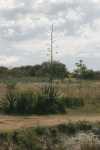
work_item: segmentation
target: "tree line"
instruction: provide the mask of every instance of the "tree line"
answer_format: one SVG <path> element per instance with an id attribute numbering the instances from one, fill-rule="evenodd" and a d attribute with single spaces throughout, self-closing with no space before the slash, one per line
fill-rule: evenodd
<path id="1" fill-rule="evenodd" d="M 48 62 L 45 61 L 44 63 L 43 61 L 41 65 L 38 64 L 33 66 L 30 65 L 18 67 L 14 67 L 10 70 L 6 67 L 1 66 L 0 69 L 0 77 L 5 76 L 3 77 L 8 76 L 9 76 L 9 75 L 13 77 L 24 77 L 22 76 L 27 77 L 50 77 L 51 75 L 51 62 L 48 61 Z M 61 78 L 63 79 L 69 76 L 67 75 L 69 74 L 73 75 L 73 78 L 80 78 L 82 77 L 84 79 L 88 79 L 99 80 L 100 78 L 100 71 L 94 71 L 92 70 L 93 69 L 89 70 L 85 67 L 84 67 L 85 69 L 80 73 L 82 74 L 78 74 L 79 68 L 76 70 L 74 70 L 71 74 L 68 70 L 65 66 L 66 66 L 66 65 L 59 62 L 60 61 L 54 61 L 53 59 L 52 64 L 52 77 L 57 78 Z"/>

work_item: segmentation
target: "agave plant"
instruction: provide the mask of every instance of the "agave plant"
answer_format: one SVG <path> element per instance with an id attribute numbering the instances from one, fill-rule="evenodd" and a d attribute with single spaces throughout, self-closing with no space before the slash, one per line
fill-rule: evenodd
<path id="1" fill-rule="evenodd" d="M 16 106 L 17 102 L 16 96 L 15 96 L 13 91 L 8 91 L 7 93 L 7 90 L 4 98 L 2 96 L 2 102 L 1 100 L 2 108 L 3 112 L 6 113 L 11 113 L 9 114 L 15 113 Z"/>
<path id="2" fill-rule="evenodd" d="M 59 97 L 57 96 L 61 94 L 62 93 L 57 94 L 59 90 L 59 89 L 54 86 L 54 88 L 53 86 L 51 90 L 51 86 L 43 86 L 45 87 L 41 87 L 40 89 L 43 94 L 47 95 L 48 93 L 49 99 L 51 99 L 52 102 L 56 102 L 54 101 Z M 56 90 L 55 91 L 55 89 L 56 89 Z"/>
<path id="3" fill-rule="evenodd" d="M 50 88 L 52 87 L 50 86 L 43 86 L 45 87 L 41 87 L 40 89 L 42 93 L 41 95 L 38 91 L 38 96 L 37 105 L 38 109 L 39 109 L 43 110 L 41 111 L 45 113 L 49 113 L 49 114 L 53 112 L 57 112 L 56 111 L 58 108 L 57 103 L 58 95 L 62 93 L 57 94 L 58 90 L 57 88 L 55 91 L 55 87 Z"/>
<path id="4" fill-rule="evenodd" d="M 7 84 L 6 89 L 9 91 L 6 91 L 6 93 L 4 97 L 2 97 L 2 103 L 1 101 L 3 111 L 6 112 L 10 113 L 11 114 L 15 112 L 15 108 L 17 103 L 16 97 L 14 93 L 13 89 L 15 89 L 16 82 L 15 82 L 12 80 L 11 82 L 7 81 L 3 82 Z"/>

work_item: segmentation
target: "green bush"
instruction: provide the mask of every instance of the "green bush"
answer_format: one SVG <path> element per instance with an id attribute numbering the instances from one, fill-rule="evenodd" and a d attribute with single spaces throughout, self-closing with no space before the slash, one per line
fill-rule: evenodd
<path id="1" fill-rule="evenodd" d="M 84 99 L 82 97 L 76 98 L 78 97 L 63 97 L 62 100 L 66 106 L 66 107 L 71 108 L 74 106 L 79 107 L 80 106 L 84 106 L 85 104 L 84 103 Z"/>
<path id="2" fill-rule="evenodd" d="M 2 103 L 1 101 L 2 106 L 1 110 L 5 113 L 12 114 L 28 114 L 26 113 L 31 114 L 33 113 L 34 106 L 36 103 L 37 99 L 37 95 L 31 90 L 24 91 L 23 93 L 19 92 L 17 92 L 9 90 L 8 92 L 7 90 L 4 98 L 2 98 Z"/>
<path id="3" fill-rule="evenodd" d="M 73 105 L 77 106 L 77 107 L 82 106 L 86 105 L 84 103 L 84 99 L 81 97 L 77 98 L 77 97 L 72 98 L 74 99 Z"/>
<path id="4" fill-rule="evenodd" d="M 66 112 L 65 101 L 64 103 L 63 99 L 59 99 L 58 101 L 57 99 L 57 103 L 59 107 L 59 112 L 65 114 Z"/>
<path id="5" fill-rule="evenodd" d="M 62 112 L 63 112 L 64 106 L 64 104 L 60 105 L 62 104 L 58 104 L 61 103 L 57 101 L 59 93 L 57 96 L 57 90 L 54 89 L 56 88 L 52 87 L 52 90 L 50 86 L 47 87 L 46 85 L 44 88 L 41 88 L 41 92 L 37 92 L 38 97 L 37 102 L 34 108 L 34 113 L 37 114 L 58 114 L 60 110 Z"/>
<path id="6" fill-rule="evenodd" d="M 33 110 L 37 100 L 37 95 L 35 94 L 34 93 L 32 90 L 26 90 L 28 91 L 24 91 L 24 92 L 19 94 L 19 99 L 18 97 L 17 102 L 16 111 L 19 113 L 24 114 L 29 113 L 27 114 L 32 114 L 33 112 Z"/>
<path id="7" fill-rule="evenodd" d="M 38 135 L 42 136 L 44 133 L 45 129 L 39 126 L 37 128 L 36 127 L 34 131 L 38 134 L 36 135 Z"/>
<path id="8" fill-rule="evenodd" d="M 18 140 L 18 145 L 23 145 L 23 147 L 25 147 L 27 149 L 41 150 L 42 150 L 42 146 L 38 144 L 39 140 L 35 131 L 30 130 L 26 130 L 26 131 L 23 130 L 21 131 L 20 132 L 17 136 Z"/>
<path id="9" fill-rule="evenodd" d="M 34 108 L 34 113 L 39 115 L 42 114 L 52 114 L 53 113 L 54 114 L 58 112 L 58 107 L 55 103 L 51 103 L 48 95 L 44 95 L 40 93 L 40 95 L 38 92 L 38 99 L 36 104 Z"/>

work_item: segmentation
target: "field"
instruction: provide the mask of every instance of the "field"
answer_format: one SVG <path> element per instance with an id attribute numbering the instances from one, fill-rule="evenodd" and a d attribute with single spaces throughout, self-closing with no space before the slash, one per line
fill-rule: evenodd
<path id="1" fill-rule="evenodd" d="M 52 142 L 49 141 L 55 141 L 56 145 L 58 145 L 60 145 L 61 142 L 59 141 L 61 139 L 61 135 L 58 136 L 58 132 L 60 134 L 57 127 L 56 124 L 60 125 L 59 126 L 59 129 L 61 129 L 65 128 L 65 126 L 68 126 L 64 124 L 62 120 L 64 120 L 64 122 L 68 123 L 66 120 L 72 118 L 72 122 L 75 117 L 80 117 L 80 115 L 82 119 L 82 116 L 86 118 L 86 117 L 91 116 L 91 122 L 93 121 L 92 116 L 99 117 L 100 115 L 100 81 L 96 81 L 88 80 L 89 81 L 82 80 L 81 88 L 81 92 L 79 89 L 79 83 L 70 83 L 68 86 L 68 83 L 58 83 L 60 84 L 53 83 L 53 87 L 54 85 L 57 90 L 58 87 L 58 93 L 61 93 L 58 98 L 59 99 L 61 99 L 63 96 L 68 97 L 77 97 L 77 98 L 81 97 L 84 99 L 85 105 L 80 107 L 74 106 L 76 107 L 68 108 L 66 106 L 66 114 L 40 115 L 35 115 L 25 116 L 21 115 L 21 116 L 18 115 L 16 116 L 12 114 L 13 115 L 6 115 L 1 113 L 0 118 L 1 116 L 1 122 L 3 122 L 4 124 L 1 123 L 1 128 L 3 128 L 3 130 L 9 129 L 15 129 L 14 127 L 15 125 L 17 130 L 18 129 L 22 129 L 22 125 L 23 126 L 23 130 L 25 130 L 25 127 L 31 127 L 32 123 L 32 121 L 36 123 L 37 125 L 37 133 L 40 132 L 41 132 L 41 136 L 38 138 L 42 139 L 43 137 L 42 132 L 43 132 L 42 128 L 44 125 L 45 127 L 45 132 L 49 131 L 48 132 L 52 131 L 54 135 L 55 133 L 57 128 L 57 136 L 51 137 L 46 136 L 46 133 L 43 141 L 45 143 L 46 139 L 47 141 L 47 149 L 50 149 L 50 145 L 52 150 L 55 149 L 55 150 L 61 147 L 59 146 L 58 147 L 54 145 L 52 147 Z M 29 81 L 23 83 L 19 82 L 17 83 L 15 87 L 16 87 L 15 92 L 17 91 L 21 92 L 26 91 L 30 89 L 35 90 L 39 90 L 41 93 L 40 89 L 41 85 L 43 88 L 46 84 L 47 86 L 51 85 L 50 83 L 42 82 L 32 82 L 32 78 L 29 78 L 29 79 L 31 83 L 29 83 Z M 34 140 L 30 139 L 31 140 L 26 139 L 26 144 L 22 142 L 19 145 L 23 146 L 18 149 L 26 149 L 24 147 L 24 146 L 31 145 L 30 148 L 26 148 L 28 149 L 32 149 L 33 146 L 35 150 L 43 149 L 38 146 L 37 147 L 33 145 L 39 144 L 37 141 L 32 145 L 33 144 L 28 141 Z M 3 83 L 1 83 L 0 86 L 0 101 L 2 101 L 2 96 L 3 98 L 6 93 L 6 87 L 7 85 Z M 84 122 L 82 123 L 80 123 L 83 128 L 95 126 L 93 127 L 99 127 L 99 121 L 97 124 L 96 122 L 92 124 L 88 125 L 85 125 L 89 123 Z M 74 132 L 76 127 L 76 124 L 72 123 L 69 123 L 69 128 Z M 48 128 L 50 129 L 46 129 L 47 125 L 45 126 L 45 124 L 47 121 L 49 126 L 49 120 L 51 127 Z M 25 123 L 27 123 L 30 117 L 31 116 L 32 117 L 30 123 L 26 125 Z M 4 139 L 2 139 L 0 145 L 3 145 Z M 52 122 L 54 117 L 55 122 L 51 125 L 51 120 Z M 9 142 L 7 142 L 6 146 L 10 147 Z M 59 124 L 56 122 L 59 117 Z M 20 133 L 20 137 L 21 136 L 24 138 L 22 133 Z M 11 149 L 17 149 L 15 146 Z M 9 124 L 10 128 L 7 127 L 7 124 Z M 18 127 L 18 123 L 20 123 L 19 125 L 20 128 L 17 128 Z M 70 139 L 70 136 L 68 139 L 72 140 L 72 136 Z M 23 121 L 24 123 L 21 125 L 20 125 Z M 2 102 L 0 106 L 2 107 Z M 61 119 L 65 117 L 65 120 L 63 119 Z M 34 137 L 36 136 L 34 132 Z M 25 131 L 28 132 L 29 132 L 29 130 Z M 17 136 L 15 136 L 16 138 L 17 141 Z M 36 122 L 33 120 L 37 120 Z M 34 123 L 34 127 L 36 127 L 35 125 Z M 0 138 L 2 134 L 0 134 Z M 64 138 L 65 135 L 63 135 L 63 137 Z M 63 139 L 63 143 L 65 140 Z M 46 146 L 44 146 L 45 148 L 46 150 Z M 16 132 L 13 133 L 16 134 Z M 21 138 L 19 137 L 18 137 L 19 139 Z M 64 148 L 61 149 L 64 150 Z M 87 148 L 83 149 L 85 150 Z M 22 79 L 25 80 L 27 79 Z M 16 119 L 16 124 L 15 122 Z M 59 140 L 58 144 L 57 143 Z M 41 125 L 41 129 L 40 127 Z"/>

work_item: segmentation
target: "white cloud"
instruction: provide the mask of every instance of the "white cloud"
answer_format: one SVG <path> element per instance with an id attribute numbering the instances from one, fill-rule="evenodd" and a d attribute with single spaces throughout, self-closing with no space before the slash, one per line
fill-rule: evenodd
<path id="1" fill-rule="evenodd" d="M 100 32 L 100 19 L 94 19 L 93 24 L 93 29 L 98 32 L 99 30 Z"/>
<path id="2" fill-rule="evenodd" d="M 45 41 L 43 43 L 43 41 L 39 39 L 38 40 L 34 39 L 36 40 L 30 40 L 19 42 L 20 43 L 14 42 L 12 45 L 13 47 L 17 49 L 19 49 L 30 52 L 34 52 L 32 53 L 39 51 L 41 48 L 41 46 L 43 50 L 45 48 L 46 50 Z"/>
<path id="3" fill-rule="evenodd" d="M 100 57 L 100 53 L 95 53 L 93 54 L 97 57 Z"/>
<path id="4" fill-rule="evenodd" d="M 64 31 L 59 33 L 63 36 L 65 36 L 66 33 L 69 33 L 69 31 L 65 30 Z"/>
<path id="5" fill-rule="evenodd" d="M 62 3 L 66 2 L 67 3 L 71 3 L 71 4 L 75 2 L 79 2 L 79 0 L 60 0 L 62 1 L 56 0 L 50 0 L 50 2 L 55 3 Z M 83 1 L 87 1 L 85 0 L 80 0 L 80 2 Z M 47 1 L 49 0 L 45 0 Z"/>
<path id="6" fill-rule="evenodd" d="M 25 52 L 27 53 L 22 54 L 25 55 L 29 55 L 29 53 Z"/>
<path id="7" fill-rule="evenodd" d="M 70 20 L 74 20 L 81 21 L 84 19 L 81 17 L 85 16 L 85 13 L 81 12 L 79 8 L 77 8 L 76 11 L 75 11 L 71 9 L 69 9 L 67 14 L 66 17 L 67 18 Z"/>
<path id="8" fill-rule="evenodd" d="M 54 40 L 57 40 L 53 43 L 53 47 L 59 46 L 57 47 L 59 48 L 53 48 L 53 53 L 58 52 L 58 54 L 53 56 L 56 57 L 62 57 L 69 54 L 69 55 L 74 56 L 77 52 L 80 53 L 85 52 L 85 54 L 81 54 L 77 56 L 88 57 L 92 57 L 88 55 L 97 51 L 95 49 L 94 47 L 98 45 L 99 47 L 99 43 L 97 43 L 96 38 L 96 34 L 95 37 L 93 37 L 94 35 L 95 34 L 91 35 L 92 38 L 88 37 L 90 38 L 88 39 L 84 33 L 84 31 L 82 28 L 82 34 L 84 34 L 85 36 L 80 35 L 76 36 L 69 36 L 65 37 L 66 30 L 63 32 L 55 32 L 54 36 L 55 35 L 58 35 L 56 39 L 54 37 Z M 43 41 L 44 40 L 40 39 L 29 40 L 17 43 L 17 42 L 15 43 L 14 41 L 13 46 L 14 48 L 22 50 L 29 52 L 33 52 L 31 53 L 37 52 L 41 50 L 40 57 L 44 57 L 46 56 L 47 58 L 47 54 L 51 54 L 47 51 L 47 48 L 50 48 L 50 32 L 49 35 L 49 39 L 48 37 L 44 35 L 44 37 L 47 37 L 47 40 Z M 46 44 L 49 44 L 49 46 L 46 46 Z M 81 31 L 79 32 L 81 33 Z"/>
<path id="9" fill-rule="evenodd" d="M 5 59 L 7 57 L 4 55 L 0 55 L 0 59 Z"/>
<path id="10" fill-rule="evenodd" d="M 84 39 L 88 41 L 87 42 L 86 46 L 87 48 L 91 48 L 92 51 L 95 51 L 97 48 L 97 52 L 99 47 L 100 49 L 100 30 L 97 30 L 98 27 L 100 27 L 95 25 L 97 24 L 93 23 L 93 28 L 89 26 L 89 22 L 88 24 L 83 24 L 85 25 L 80 26 L 79 30 L 76 31 L 76 35 L 79 37 Z"/>
<path id="11" fill-rule="evenodd" d="M 16 57 L 18 56 L 10 56 L 8 57 L 4 55 L 1 55 L 0 58 L 1 59 L 3 60 L 0 60 L 0 64 L 4 63 L 2 64 L 7 65 L 12 63 L 17 62 L 22 59 L 21 58 L 20 56 Z"/>
<path id="12" fill-rule="evenodd" d="M 8 48 L 7 51 L 11 51 L 12 50 Z"/>
<path id="13" fill-rule="evenodd" d="M 18 1 L 14 0 L 0 0 L 0 9 L 14 9 L 15 8 L 24 6 L 24 3 L 20 2 L 22 1 L 16 0 Z"/>
<path id="14" fill-rule="evenodd" d="M 4 34 L 5 32 L 4 37 L 12 37 L 14 33 L 14 30 L 12 29 L 8 29 L 8 31 L 6 30 L 5 29 Z"/>
<path id="15" fill-rule="evenodd" d="M 79 29 L 79 30 L 76 31 L 76 35 L 78 35 L 84 38 L 90 38 L 92 33 L 93 33 L 89 25 L 89 23 L 87 24 L 81 25 Z"/>
<path id="16" fill-rule="evenodd" d="M 95 3 L 96 3 L 100 2 L 99 0 L 91 0 Z"/>
<path id="17" fill-rule="evenodd" d="M 61 24 L 67 23 L 66 22 L 66 20 L 62 18 L 59 18 L 51 20 L 44 15 L 42 14 L 37 15 L 37 17 L 40 19 L 36 20 L 38 19 L 34 20 L 32 18 L 33 14 L 23 15 L 18 13 L 17 15 L 16 13 L 16 20 L 8 21 L 2 18 L 1 21 L 0 26 L 9 26 L 11 27 L 16 26 L 20 26 L 20 28 L 22 32 L 21 34 L 28 34 L 28 30 L 31 29 L 35 29 L 36 27 L 51 26 L 52 22 L 53 23 L 55 27 L 60 25 Z"/>
<path id="18" fill-rule="evenodd" d="M 80 54 L 76 57 L 90 57 L 90 58 L 92 57 L 88 55 L 90 54 Z"/>

